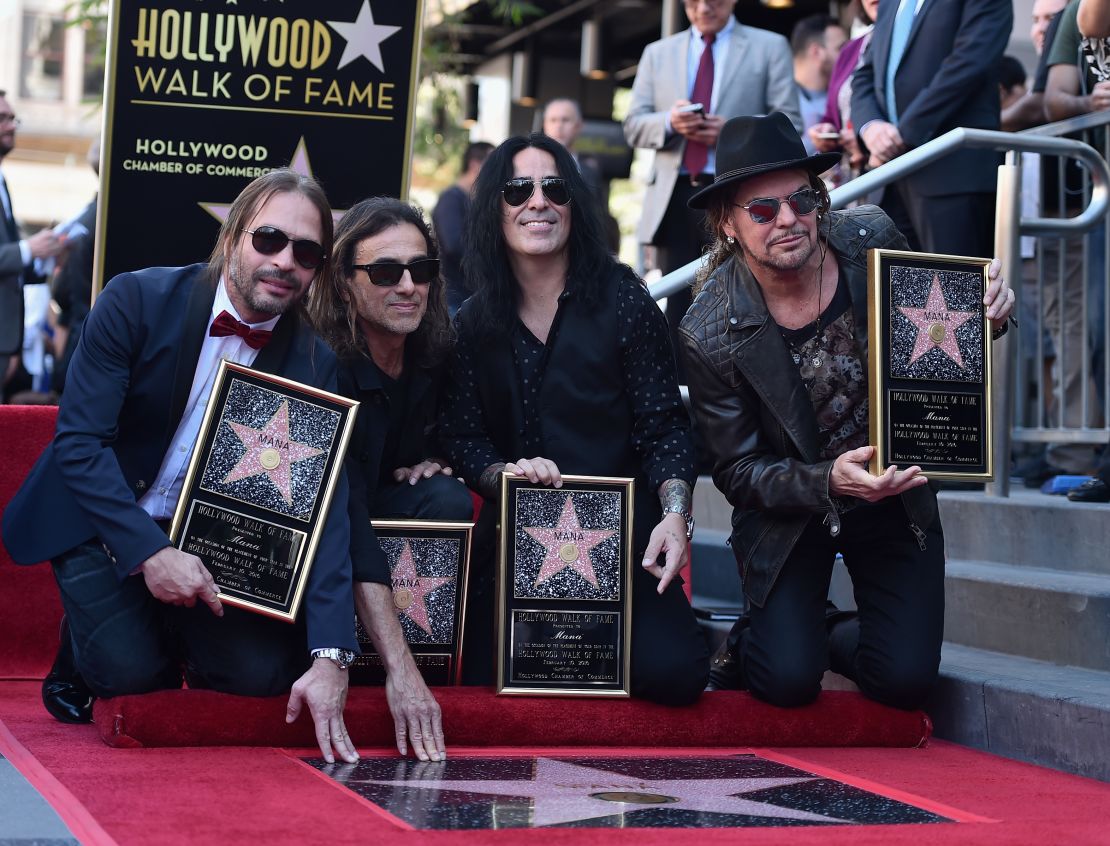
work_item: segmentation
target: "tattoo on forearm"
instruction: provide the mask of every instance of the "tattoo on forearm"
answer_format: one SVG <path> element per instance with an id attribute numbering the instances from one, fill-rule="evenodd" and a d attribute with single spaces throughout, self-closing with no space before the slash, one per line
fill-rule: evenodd
<path id="1" fill-rule="evenodd" d="M 500 477 L 506 466 L 506 462 L 498 462 L 487 467 L 482 473 L 478 481 L 478 489 L 480 493 L 490 499 L 497 499 L 500 491 Z"/>
<path id="2" fill-rule="evenodd" d="M 690 486 L 682 479 L 671 479 L 664 482 L 660 487 L 658 492 L 663 511 L 680 511 L 689 513 L 691 508 L 692 492 Z"/>

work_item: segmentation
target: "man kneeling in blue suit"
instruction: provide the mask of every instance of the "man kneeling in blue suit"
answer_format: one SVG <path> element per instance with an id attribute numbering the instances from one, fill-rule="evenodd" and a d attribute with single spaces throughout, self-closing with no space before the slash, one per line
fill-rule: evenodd
<path id="1" fill-rule="evenodd" d="M 278 169 L 253 181 L 234 202 L 208 263 L 179 268 L 153 268 L 117 276 L 105 287 L 89 316 L 70 367 L 55 436 L 4 514 L 3 539 L 13 559 L 23 564 L 51 559 L 68 624 L 76 669 L 94 696 L 107 697 L 181 687 L 183 669 L 190 686 L 254 696 L 273 696 L 291 690 L 287 717 L 291 722 L 307 704 L 325 759 L 358 760 L 342 719 L 348 683 L 346 668 L 356 649 L 345 478 L 338 484 L 307 586 L 303 612 L 294 626 L 222 605 L 214 581 L 199 559 L 172 547 L 164 529 L 173 514 L 221 358 L 332 391 L 336 390 L 337 360 L 302 318 L 302 300 L 332 251 L 333 221 L 327 198 L 315 180 Z M 88 719 L 88 700 L 82 706 L 54 716 Z M 229 322 L 242 334 L 213 335 L 213 324 Z"/>

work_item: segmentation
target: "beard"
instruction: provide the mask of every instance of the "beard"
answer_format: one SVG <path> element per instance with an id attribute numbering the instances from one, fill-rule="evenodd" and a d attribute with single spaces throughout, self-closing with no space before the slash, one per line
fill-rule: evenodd
<path id="1" fill-rule="evenodd" d="M 775 271 L 794 271 L 803 268 L 810 260 L 816 250 L 816 242 L 811 239 L 809 229 L 799 228 L 786 233 L 774 242 L 758 251 L 750 249 L 747 245 L 743 245 L 745 258 L 750 262 Z M 775 244 L 782 240 L 796 236 L 802 236 L 806 238 L 805 243 L 799 245 L 788 251 L 773 251 Z"/>
<path id="2" fill-rule="evenodd" d="M 284 313 L 299 303 L 304 292 L 299 281 L 293 273 L 276 270 L 257 270 L 248 276 L 244 270 L 241 258 L 237 256 L 232 259 L 228 272 L 228 281 L 247 305 L 254 311 L 274 316 Z M 263 292 L 259 286 L 263 278 L 270 279 L 279 279 L 298 292 L 294 297 L 280 298 Z"/>

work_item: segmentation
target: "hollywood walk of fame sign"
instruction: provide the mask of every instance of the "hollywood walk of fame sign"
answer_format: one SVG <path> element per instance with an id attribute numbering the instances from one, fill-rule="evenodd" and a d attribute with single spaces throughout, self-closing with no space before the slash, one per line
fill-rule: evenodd
<path id="1" fill-rule="evenodd" d="M 320 180 L 334 209 L 346 209 L 365 197 L 381 195 L 405 198 L 409 190 L 412 136 L 424 0 L 283 0 L 110 0 L 106 51 L 104 125 L 93 291 L 98 291 L 116 274 L 151 266 L 178 266 L 204 260 L 210 253 L 226 210 L 248 182 L 274 168 L 287 166 Z"/>
<path id="2" fill-rule="evenodd" d="M 170 539 L 176 547 L 199 557 L 212 574 L 224 603 L 292 622 L 296 617 L 338 479 L 358 406 L 356 401 L 226 361 L 220 364 L 170 529 Z"/>
<path id="3" fill-rule="evenodd" d="M 473 523 L 461 522 L 411 520 L 373 520 L 372 524 L 391 571 L 393 603 L 402 629 L 416 664 L 427 683 L 431 685 L 460 684 L 466 589 Z M 380 656 L 362 625 L 355 620 L 361 651 L 350 671 L 352 684 L 384 684 L 386 675 Z"/>
<path id="4" fill-rule="evenodd" d="M 364 757 L 356 764 L 327 764 L 320 757 L 306 762 L 389 814 L 400 828 L 469 830 L 552 827 L 595 828 L 709 828 L 895 825 L 985 821 L 980 817 L 901 793 L 895 798 L 841 780 L 833 773 L 819 774 L 757 754 L 623 756 L 610 751 L 586 756 L 491 756 L 487 754 L 454 754 L 442 762 L 423 762 L 410 759 Z"/>
<path id="5" fill-rule="evenodd" d="M 562 488 L 539 486 L 507 473 L 502 476 L 501 534 L 498 577 L 498 692 L 510 694 L 629 696 L 629 636 L 631 620 L 631 557 L 633 480 L 564 475 Z"/>
<path id="6" fill-rule="evenodd" d="M 983 304 L 989 260 L 889 250 L 869 251 L 869 303 L 868 364 L 870 443 L 877 448 L 869 470 L 876 475 L 892 464 L 902 468 L 917 465 L 932 479 L 985 482 L 992 480 L 991 328 Z"/>

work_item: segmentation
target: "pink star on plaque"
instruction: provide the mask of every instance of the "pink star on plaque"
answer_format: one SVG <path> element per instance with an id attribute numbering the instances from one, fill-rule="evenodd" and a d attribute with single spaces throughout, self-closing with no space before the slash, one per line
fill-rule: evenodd
<path id="1" fill-rule="evenodd" d="M 597 530 L 583 529 L 578 520 L 571 495 L 567 494 L 560 518 L 555 527 L 525 527 L 524 531 L 544 547 L 546 554 L 534 584 L 537 587 L 564 569 L 572 569 L 593 586 L 598 587 L 597 578 L 588 552 L 614 534 L 615 530 Z"/>
<path id="2" fill-rule="evenodd" d="M 288 402 L 284 399 L 270 420 L 259 429 L 232 421 L 227 421 L 246 449 L 244 454 L 222 482 L 226 484 L 257 475 L 266 475 L 281 494 L 287 504 L 292 506 L 291 477 L 291 466 L 294 462 L 304 460 L 321 454 L 324 450 L 293 441 L 289 436 Z"/>
<path id="3" fill-rule="evenodd" d="M 417 574 L 410 543 L 406 540 L 392 572 L 393 596 L 395 607 L 431 637 L 433 634 L 427 612 L 426 596 L 441 586 L 452 581 L 454 577 L 424 577 Z"/>
<path id="4" fill-rule="evenodd" d="M 926 303 L 924 308 L 897 307 L 918 329 L 917 335 L 909 363 L 911 365 L 933 348 L 939 348 L 963 370 L 964 366 L 956 337 L 956 330 L 969 320 L 976 316 L 975 312 L 965 312 L 949 311 L 944 297 L 939 277 L 935 273 Z"/>

